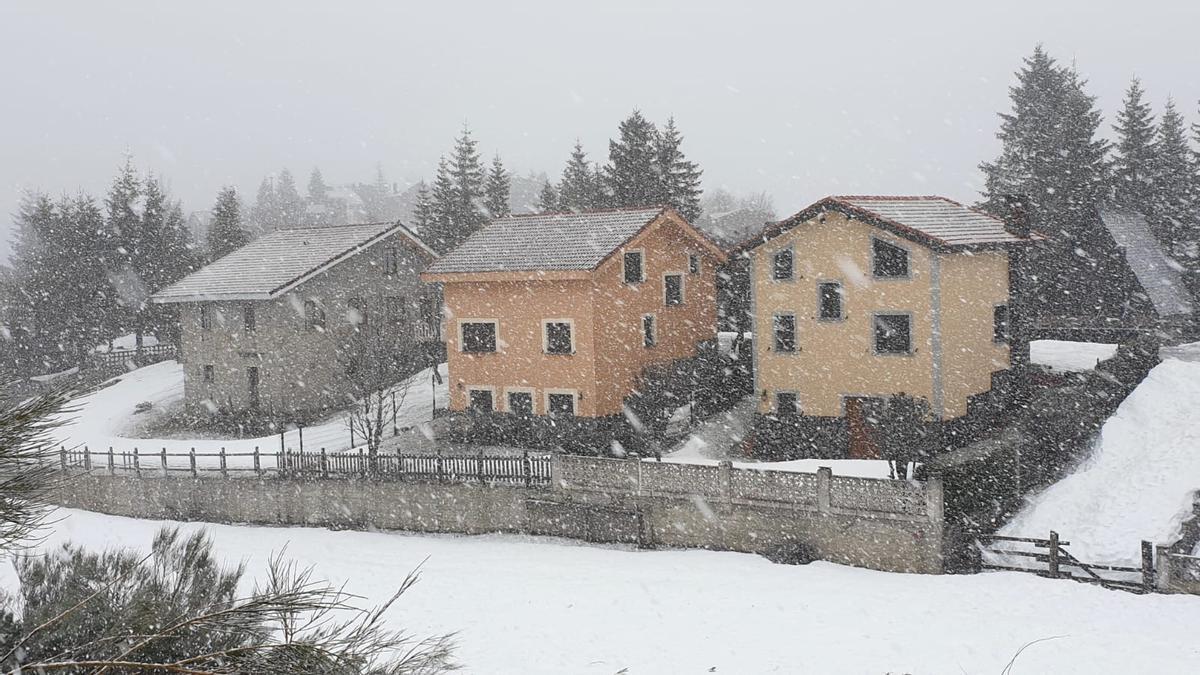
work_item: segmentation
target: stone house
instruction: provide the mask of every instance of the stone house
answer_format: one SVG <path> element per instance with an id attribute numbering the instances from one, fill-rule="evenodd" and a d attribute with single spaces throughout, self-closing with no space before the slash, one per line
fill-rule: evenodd
<path id="1" fill-rule="evenodd" d="M 302 419 L 347 404 L 347 386 L 336 348 L 345 342 L 345 332 L 369 326 L 392 339 L 434 344 L 439 341 L 440 297 L 438 288 L 421 283 L 418 274 L 438 256 L 412 232 L 398 222 L 286 229 L 270 232 L 151 296 L 152 303 L 177 305 L 181 332 L 181 358 L 185 374 L 185 403 L 191 411 L 255 411 L 287 419 Z"/>
<path id="2" fill-rule="evenodd" d="M 1010 252 L 1042 237 L 942 197 L 859 197 L 827 197 L 793 216 L 767 226 L 761 234 L 738 247 L 750 258 L 757 412 L 777 418 L 805 417 L 826 423 L 823 433 L 848 439 L 851 455 L 872 455 L 864 406 L 899 393 L 926 399 L 935 418 L 943 420 L 964 416 L 972 398 L 990 391 L 994 374 L 1010 368 Z"/>
<path id="3" fill-rule="evenodd" d="M 698 344 L 716 337 L 716 268 L 727 259 L 722 250 L 672 209 L 657 207 L 513 216 L 495 220 L 429 267 L 421 279 L 442 284 L 444 294 L 451 411 L 473 410 L 527 416 L 557 415 L 596 418 L 621 415 L 623 403 L 645 366 L 694 355 Z"/>

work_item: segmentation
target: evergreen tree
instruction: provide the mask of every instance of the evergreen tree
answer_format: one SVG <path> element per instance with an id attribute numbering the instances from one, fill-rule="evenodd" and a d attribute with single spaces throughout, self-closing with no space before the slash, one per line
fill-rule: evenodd
<path id="1" fill-rule="evenodd" d="M 479 207 L 485 200 L 484 187 L 484 173 L 474 139 L 466 127 L 457 141 L 449 162 L 441 157 L 432 192 L 433 209 L 435 216 L 430 245 L 443 253 L 454 248 L 486 223 L 488 217 Z"/>
<path id="2" fill-rule="evenodd" d="M 124 164 L 118 172 L 105 199 L 106 227 L 101 228 L 105 235 L 96 239 L 96 251 L 108 272 L 113 284 L 118 306 L 113 309 L 117 312 L 105 318 L 140 333 L 140 324 L 135 320 L 148 296 L 146 283 L 141 276 L 156 264 L 154 257 L 157 245 L 152 232 L 146 231 L 146 227 L 156 228 L 162 223 L 152 220 L 162 215 L 161 210 L 146 222 L 141 212 L 142 185 L 133 166 L 132 158 L 127 156 Z M 68 211 L 85 218 L 86 209 Z"/>
<path id="3" fill-rule="evenodd" d="M 1155 187 L 1153 183 L 1157 150 L 1155 141 L 1157 133 L 1150 105 L 1143 100 L 1144 93 L 1138 79 L 1134 78 L 1127 90 L 1122 110 L 1117 114 L 1117 122 L 1113 127 L 1117 134 L 1116 153 L 1113 165 L 1114 196 L 1118 204 L 1146 215 L 1152 215 Z"/>
<path id="4" fill-rule="evenodd" d="M 580 141 L 577 139 L 558 186 L 556 208 L 566 211 L 582 211 L 603 207 L 602 182 L 593 170 Z"/>
<path id="5" fill-rule="evenodd" d="M 423 237 L 428 234 L 435 219 L 434 205 L 430 193 L 428 186 L 423 180 L 418 184 L 417 191 L 417 196 L 414 211 L 414 223 L 417 233 Z"/>
<path id="6" fill-rule="evenodd" d="M 456 237 L 454 232 L 455 204 L 455 187 L 448 162 L 444 156 L 440 158 L 432 190 L 431 214 L 432 216 L 426 238 L 426 242 L 439 253 L 444 253 L 453 248 Z"/>
<path id="7" fill-rule="evenodd" d="M 619 207 L 637 207 L 662 204 L 665 200 L 662 175 L 659 170 L 658 156 L 656 150 L 658 132 L 652 123 L 645 119 L 637 109 L 619 125 L 619 139 L 610 141 L 609 154 L 609 163 L 605 170 L 606 183 L 613 205 Z"/>
<path id="8" fill-rule="evenodd" d="M 308 200 L 314 204 L 324 204 L 328 197 L 329 187 L 324 180 L 321 172 L 319 168 L 314 167 L 311 173 L 307 188 L 307 192 Z"/>
<path id="9" fill-rule="evenodd" d="M 275 198 L 279 211 L 279 227 L 286 228 L 294 228 L 304 223 L 304 201 L 300 195 L 294 177 L 288 169 L 284 168 L 280 173 L 275 185 L 276 191 Z"/>
<path id="10" fill-rule="evenodd" d="M 539 194 L 537 205 L 540 212 L 552 212 L 560 210 L 559 196 L 553 185 L 547 180 Z"/>
<path id="11" fill-rule="evenodd" d="M 484 208 L 490 218 L 501 218 L 509 215 L 511 211 L 510 206 L 511 175 L 506 171 L 498 154 L 493 159 L 490 169 L 484 180 Z"/>
<path id="12" fill-rule="evenodd" d="M 280 228 L 283 222 L 282 210 L 278 201 L 274 181 L 271 177 L 266 177 L 261 182 L 257 192 L 255 204 L 251 210 L 250 218 L 256 231 L 260 233 L 272 231 Z"/>
<path id="13" fill-rule="evenodd" d="M 689 221 L 695 221 L 701 214 L 701 196 L 700 177 L 702 173 L 695 162 L 687 160 L 681 149 L 682 139 L 672 116 L 668 121 L 662 133 L 657 136 L 656 149 L 659 174 L 663 181 L 662 192 L 664 196 L 664 203 L 673 207 Z"/>
<path id="14" fill-rule="evenodd" d="M 1155 144 L 1156 150 L 1154 169 L 1154 190 L 1150 224 L 1169 254 L 1190 270 L 1197 270 L 1197 248 L 1200 244 L 1200 226 L 1197 222 L 1197 186 L 1200 181 L 1187 138 L 1184 120 L 1177 110 L 1173 101 L 1169 98 L 1163 111 Z"/>
<path id="15" fill-rule="evenodd" d="M 381 164 L 376 165 L 376 175 L 373 183 L 359 186 L 358 193 L 363 200 L 367 219 L 373 222 L 379 222 L 391 219 L 392 211 L 390 207 L 390 198 L 392 191 L 391 185 L 386 177 Z"/>
<path id="16" fill-rule="evenodd" d="M 212 218 L 208 234 L 208 249 L 212 260 L 219 259 L 245 245 L 251 240 L 249 234 L 243 227 L 241 217 L 241 205 L 235 189 L 231 186 L 220 189 L 216 203 L 212 211 Z"/>

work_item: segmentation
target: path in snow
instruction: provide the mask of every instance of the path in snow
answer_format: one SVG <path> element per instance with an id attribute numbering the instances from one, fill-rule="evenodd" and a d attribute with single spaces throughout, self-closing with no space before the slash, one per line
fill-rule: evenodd
<path id="1" fill-rule="evenodd" d="M 1200 658 L 1194 627 L 1200 623 L 1200 598 L 1190 596 L 1136 595 L 1018 573 L 947 576 L 892 574 L 822 563 L 800 566 L 775 565 L 755 555 L 702 551 L 650 551 L 582 546 L 558 540 L 500 536 L 463 537 L 208 525 L 218 553 L 231 565 L 245 560 L 249 578 L 264 571 L 269 554 L 286 546 L 289 556 L 372 603 L 384 601 L 408 571 L 425 561 L 420 581 L 388 615 L 398 626 L 421 635 L 457 631 L 460 661 L 470 673 L 584 674 L 653 673 L 1000 674 L 1018 649 L 1036 640 L 1056 637 L 1026 648 L 1011 673 L 1193 673 Z M 129 545 L 145 551 L 160 523 L 65 510 L 43 549 L 69 539 L 95 549 Z M 0 566 L 3 587 L 12 587 L 11 567 Z"/>

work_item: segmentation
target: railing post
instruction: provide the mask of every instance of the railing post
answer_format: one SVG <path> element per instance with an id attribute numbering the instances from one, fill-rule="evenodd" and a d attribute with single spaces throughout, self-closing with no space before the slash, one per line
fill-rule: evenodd
<path id="1" fill-rule="evenodd" d="M 112 446 L 108 446 L 107 460 L 108 468 L 110 475 L 115 475 L 115 470 L 114 455 Z"/>
<path id="2" fill-rule="evenodd" d="M 328 478 L 328 467 L 326 451 L 323 446 L 320 450 L 320 471 L 323 478 Z"/>
<path id="3" fill-rule="evenodd" d="M 1149 593 L 1153 591 L 1155 586 L 1154 547 L 1152 542 L 1144 540 L 1141 543 L 1142 588 L 1144 592 Z"/>
<path id="4" fill-rule="evenodd" d="M 167 463 L 166 451 L 166 447 L 162 447 L 160 455 L 162 468 L 164 477 L 168 476 L 169 474 Z"/>
<path id="5" fill-rule="evenodd" d="M 261 478 L 262 474 L 261 467 L 259 447 L 255 445 L 253 456 L 253 463 L 256 476 Z"/>
<path id="6" fill-rule="evenodd" d="M 480 483 L 484 483 L 485 479 L 483 450 L 481 447 L 476 459 L 476 471 L 477 479 Z"/>
<path id="7" fill-rule="evenodd" d="M 1050 531 L 1048 563 L 1048 574 L 1050 578 L 1058 578 L 1059 574 L 1059 536 L 1057 532 Z"/>
<path id="8" fill-rule="evenodd" d="M 363 449 L 360 448 L 358 452 L 358 465 L 361 478 L 365 479 L 367 475 L 367 469 L 365 463 L 365 458 Z"/>
<path id="9" fill-rule="evenodd" d="M 67 453 L 66 449 L 64 445 L 60 445 L 60 458 L 61 470 L 65 473 L 67 470 L 68 463 L 67 458 Z"/>
<path id="10" fill-rule="evenodd" d="M 86 471 L 90 473 L 92 466 L 90 455 L 90 449 L 85 444 L 84 449 L 84 466 Z"/>
<path id="11" fill-rule="evenodd" d="M 1170 546 L 1160 545 L 1155 547 L 1156 559 L 1156 574 L 1155 587 L 1157 591 L 1165 593 L 1171 592 L 1171 581 Z"/>
<path id="12" fill-rule="evenodd" d="M 944 518 L 944 485 L 940 477 L 931 477 L 925 484 L 925 491 L 927 514 L 931 523 L 941 523 Z"/>
<path id="13" fill-rule="evenodd" d="M 189 451 L 189 462 L 191 474 L 193 478 L 197 478 L 198 476 L 196 458 L 195 450 L 193 446 Z"/>
<path id="14" fill-rule="evenodd" d="M 133 450 L 133 460 L 134 464 L 135 474 L 138 478 L 141 478 L 140 467 L 139 449 L 135 446 Z"/>
<path id="15" fill-rule="evenodd" d="M 221 446 L 219 454 L 219 459 L 220 471 L 223 478 L 228 478 L 227 466 L 226 453 L 224 446 Z"/>
<path id="16" fill-rule="evenodd" d="M 718 465 L 719 489 L 720 499 L 723 504 L 730 507 L 732 500 L 732 485 L 731 487 L 733 467 L 731 460 L 721 460 Z"/>
<path id="17" fill-rule="evenodd" d="M 832 469 L 829 467 L 819 467 L 817 474 L 817 487 L 818 491 L 817 498 L 819 512 L 828 514 L 831 510 L 831 499 Z"/>
<path id="18" fill-rule="evenodd" d="M 527 488 L 531 485 L 532 479 L 532 468 L 528 450 L 527 449 L 523 452 L 522 465 L 522 469 L 524 484 Z"/>

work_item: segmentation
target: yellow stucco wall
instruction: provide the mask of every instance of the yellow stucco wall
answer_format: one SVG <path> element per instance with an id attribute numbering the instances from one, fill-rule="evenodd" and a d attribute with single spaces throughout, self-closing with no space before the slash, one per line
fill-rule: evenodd
<path id="1" fill-rule="evenodd" d="M 940 254 L 862 222 L 833 212 L 795 227 L 751 251 L 757 395 L 759 412 L 772 412 L 777 391 L 796 392 L 804 415 L 842 416 L 844 396 L 886 396 L 901 392 L 924 398 L 936 407 L 934 353 L 935 288 L 941 291 L 942 354 L 941 375 L 945 418 L 965 414 L 967 396 L 989 390 L 991 371 L 1007 367 L 1007 348 L 992 344 L 992 305 L 1003 303 L 1007 293 L 1006 254 Z M 908 355 L 882 355 L 874 353 L 873 317 L 876 312 L 912 314 L 912 353 Z M 910 277 L 903 279 L 873 279 L 871 272 L 872 237 L 909 250 Z M 818 320 L 818 283 L 825 281 L 840 281 L 844 292 L 842 321 Z M 796 314 L 797 353 L 775 353 L 773 335 L 773 315 L 790 312 Z M 774 281 L 771 268 L 774 252 L 789 246 L 794 250 L 795 274 L 792 281 Z"/>

